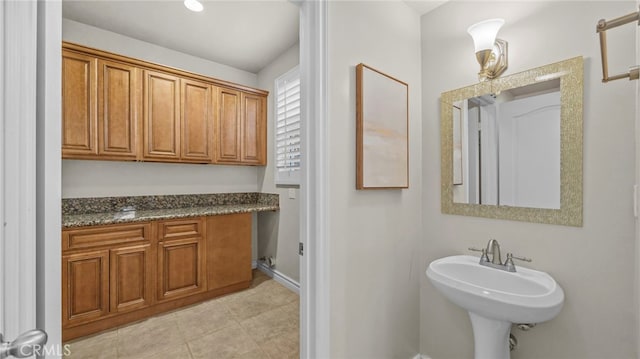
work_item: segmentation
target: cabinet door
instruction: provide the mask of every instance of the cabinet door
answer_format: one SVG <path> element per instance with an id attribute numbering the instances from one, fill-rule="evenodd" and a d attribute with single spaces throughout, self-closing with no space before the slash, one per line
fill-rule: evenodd
<path id="1" fill-rule="evenodd" d="M 153 275 L 153 265 L 150 244 L 114 249 L 110 250 L 110 311 L 113 313 L 119 313 L 151 306 L 153 293 L 152 287 L 154 282 Z"/>
<path id="2" fill-rule="evenodd" d="M 222 215 L 208 217 L 206 226 L 207 230 L 207 284 L 209 290 L 225 287 L 234 284 L 251 281 L 252 277 L 251 266 L 251 236 L 252 216 L 249 212 L 240 214 Z"/>
<path id="3" fill-rule="evenodd" d="M 178 160 L 180 156 L 180 113 L 179 78 L 165 73 L 150 71 L 144 71 L 144 121 L 143 138 L 144 148 L 143 155 L 144 159 Z"/>
<path id="4" fill-rule="evenodd" d="M 181 132 L 182 154 L 181 158 L 184 160 L 205 163 L 211 162 L 213 149 L 212 147 L 213 137 L 212 130 L 213 126 L 211 117 L 212 113 L 212 94 L 211 85 L 201 82 L 185 79 L 181 79 Z"/>
<path id="5" fill-rule="evenodd" d="M 266 164 L 266 97 L 242 93 L 242 109 L 241 154 L 241 161 L 244 163 L 262 165 Z"/>
<path id="6" fill-rule="evenodd" d="M 98 154 L 102 156 L 117 157 L 136 159 L 137 121 L 140 101 L 137 101 L 138 87 L 139 81 L 137 67 L 100 59 L 98 65 Z"/>
<path id="7" fill-rule="evenodd" d="M 109 306 L 109 250 L 103 250 L 78 254 L 66 255 L 62 257 L 62 310 L 63 314 L 62 323 L 65 327 L 92 321 L 108 314 Z"/>
<path id="8" fill-rule="evenodd" d="M 224 88 L 218 88 L 218 106 L 216 120 L 215 136 L 217 143 L 216 162 L 239 163 L 241 158 L 240 153 L 240 138 L 241 134 L 240 109 L 241 100 L 240 92 Z"/>
<path id="9" fill-rule="evenodd" d="M 203 240 L 199 237 L 160 242 L 158 245 L 158 269 L 159 273 L 158 294 L 158 300 L 166 300 L 185 296 L 206 291 L 203 274 L 204 270 Z"/>
<path id="10" fill-rule="evenodd" d="M 97 58 L 64 50 L 62 50 L 62 158 L 68 158 L 93 156 L 97 155 L 97 115 L 96 110 L 97 74 Z"/>

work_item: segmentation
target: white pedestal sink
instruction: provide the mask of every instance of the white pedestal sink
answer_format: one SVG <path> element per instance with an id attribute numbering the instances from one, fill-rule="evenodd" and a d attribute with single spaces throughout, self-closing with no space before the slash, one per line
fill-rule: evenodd
<path id="1" fill-rule="evenodd" d="M 564 292 L 554 279 L 546 273 L 518 266 L 515 273 L 480 265 L 478 257 L 460 255 L 442 258 L 431 262 L 426 272 L 427 276 L 438 290 L 451 301 L 469 312 L 474 334 L 475 359 L 510 359 L 509 334 L 512 323 L 540 323 L 554 318 L 561 310 L 564 300 Z"/>

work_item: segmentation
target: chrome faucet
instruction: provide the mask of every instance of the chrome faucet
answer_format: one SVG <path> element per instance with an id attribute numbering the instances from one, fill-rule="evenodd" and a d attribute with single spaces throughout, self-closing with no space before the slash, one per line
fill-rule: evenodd
<path id="1" fill-rule="evenodd" d="M 516 257 L 511 253 L 507 253 L 507 258 L 503 264 L 501 257 L 500 246 L 497 240 L 493 239 L 490 239 L 487 244 L 486 248 L 482 249 L 472 248 L 470 246 L 469 250 L 482 252 L 479 264 L 506 271 L 511 272 L 516 272 L 516 268 L 514 264 L 513 259 L 517 259 L 522 261 L 531 262 L 532 260 L 528 258 L 522 257 Z M 489 255 L 491 255 L 491 259 L 489 259 Z"/>
<path id="2" fill-rule="evenodd" d="M 491 260 L 491 264 L 501 265 L 503 264 L 501 260 L 500 246 L 497 240 L 493 239 L 490 239 L 487 245 L 486 249 L 486 253 L 492 255 Z"/>

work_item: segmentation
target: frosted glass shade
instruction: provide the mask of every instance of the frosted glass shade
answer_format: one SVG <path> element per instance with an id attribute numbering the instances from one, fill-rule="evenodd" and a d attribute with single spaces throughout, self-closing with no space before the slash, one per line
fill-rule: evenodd
<path id="1" fill-rule="evenodd" d="M 203 10 L 203 5 L 197 0 L 184 0 L 184 5 L 190 10 L 195 12 L 199 12 Z"/>
<path id="2" fill-rule="evenodd" d="M 494 44 L 497 34 L 499 30 L 503 25 L 505 21 L 502 19 L 490 19 L 475 24 L 469 27 L 467 31 L 472 37 L 474 42 L 475 52 L 493 49 Z"/>

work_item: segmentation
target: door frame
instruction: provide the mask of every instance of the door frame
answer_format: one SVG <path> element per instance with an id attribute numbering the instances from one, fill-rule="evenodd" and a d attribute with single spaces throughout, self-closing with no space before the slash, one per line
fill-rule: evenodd
<path id="1" fill-rule="evenodd" d="M 329 172 L 328 146 L 327 95 L 328 58 L 327 54 L 328 0 L 304 0 L 298 3 L 300 7 L 300 39 L 301 105 L 303 115 L 301 123 L 302 146 L 300 207 L 301 207 L 300 237 L 305 252 L 300 258 L 300 302 L 301 306 L 300 319 L 300 358 L 330 358 L 330 287 L 329 242 L 327 237 L 329 200 L 327 196 Z"/>
<path id="2" fill-rule="evenodd" d="M 54 1 L 11 1 L 0 3 L 0 50 L 0 146 L 4 155 L 0 157 L 0 223 L 6 223 L 0 234 L 0 278 L 4 284 L 0 289 L 0 329 L 5 335 L 6 340 L 12 340 L 19 334 L 30 329 L 37 328 L 45 330 L 49 335 L 48 345 L 60 344 L 61 335 L 60 272 L 60 196 L 61 151 L 60 146 L 60 83 L 61 3 Z M 59 357 L 60 351 L 49 351 L 46 357 Z"/>
<path id="3" fill-rule="evenodd" d="M 62 351 L 61 342 L 62 338 L 61 267 L 61 175 L 62 171 L 61 148 L 61 55 L 62 29 L 62 8 L 61 1 L 39 0 L 37 12 L 37 107 L 36 126 L 36 213 L 37 303 L 36 327 L 45 330 L 48 335 L 47 345 L 58 350 L 47 353 L 47 358 L 56 358 Z"/>
<path id="4" fill-rule="evenodd" d="M 17 154 L 22 160 L 9 162 L 0 158 L 0 187 L 8 188 L 6 174 L 16 170 L 27 178 L 17 183 L 23 184 L 14 196 L 27 195 L 30 205 L 15 212 L 21 213 L 22 223 L 38 224 L 31 230 L 29 242 L 22 241 L 14 248 L 6 245 L 6 230 L 0 240 L 5 257 L 1 259 L 0 269 L 8 265 L 7 257 L 20 258 L 20 265 L 29 267 L 11 282 L 10 273 L 4 273 L 5 283 L 17 283 L 21 289 L 17 291 L 0 291 L 0 306 L 10 301 L 25 307 L 37 307 L 38 311 L 10 311 L 14 314 L 26 312 L 29 320 L 21 325 L 33 325 L 29 321 L 37 321 L 38 327 L 48 332 L 50 345 L 61 344 L 61 290 L 60 285 L 61 261 L 59 240 L 61 211 L 61 152 L 60 148 L 61 104 L 60 46 L 61 42 L 61 3 L 56 1 L 4 2 L 2 4 L 29 3 L 33 14 L 26 20 L 11 15 L 12 21 L 3 21 L 4 26 L 0 31 L 0 38 L 14 39 L 7 32 L 14 32 L 20 41 L 7 44 L 0 42 L 3 54 L 0 60 L 1 68 L 6 69 L 8 61 L 16 61 L 17 57 L 35 62 L 37 53 L 37 84 L 34 71 L 29 72 L 21 61 L 18 71 L 3 73 L 3 81 L 0 90 L 0 110 L 3 120 L 12 118 L 10 110 L 27 109 L 34 120 L 19 125 L 24 127 L 19 136 L 8 136 L 6 132 L 1 133 L 0 145 L 10 148 L 8 140 L 25 142 L 28 152 Z M 327 198 L 328 172 L 327 74 L 327 25 L 328 1 L 305 0 L 300 2 L 301 74 L 303 81 L 303 110 L 307 117 L 302 124 L 303 137 L 306 141 L 303 154 L 301 204 L 301 240 L 305 247 L 305 254 L 301 259 L 301 358 L 324 358 L 330 355 L 330 322 L 329 243 L 326 236 L 329 202 Z M 15 94 L 11 97 L 3 91 L 18 79 L 32 96 L 25 97 Z M 38 45 L 26 48 L 24 38 L 30 37 Z M 17 293 L 26 293 L 19 302 L 7 297 Z M 3 195 L 3 208 L 10 208 L 10 199 Z M 4 19 L 8 18 L 6 9 L 3 5 L 0 15 Z M 0 219 L 7 220 L 7 212 L 0 210 Z M 36 280 L 35 262 L 38 263 Z M 13 334 L 13 329 L 4 334 Z M 34 286 L 38 282 L 37 294 Z"/>
<path id="5" fill-rule="evenodd" d="M 4 1 L 0 6 L 0 14 L 2 21 L 0 49 L 3 55 L 0 64 L 2 83 L 0 91 L 0 149 L 0 184 L 1 198 L 0 220 L 4 225 L 0 235 L 0 272 L 3 282 L 0 286 L 0 311 L 0 327 L 7 340 L 12 340 L 21 333 L 36 326 L 36 241 L 35 216 L 36 202 L 35 197 L 36 179 L 35 153 L 36 141 L 36 74 L 37 2 Z"/>

